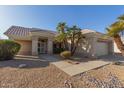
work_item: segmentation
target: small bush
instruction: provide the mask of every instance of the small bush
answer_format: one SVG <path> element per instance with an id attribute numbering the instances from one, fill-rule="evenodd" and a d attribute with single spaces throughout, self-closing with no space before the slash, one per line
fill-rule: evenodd
<path id="1" fill-rule="evenodd" d="M 62 57 L 66 59 L 70 58 L 71 56 L 71 52 L 69 51 L 63 51 L 65 52 L 61 52 L 60 55 Z"/>
<path id="2" fill-rule="evenodd" d="M 0 40 L 0 60 L 8 60 L 13 59 L 14 55 L 16 55 L 18 52 L 21 46 L 19 46 L 21 45 L 13 41 L 7 40 Z"/>
<path id="3" fill-rule="evenodd" d="M 111 64 L 116 65 L 121 65 L 123 63 L 121 62 L 114 62 Z"/>
<path id="4" fill-rule="evenodd" d="M 55 54 L 59 54 L 65 50 L 62 48 L 54 48 L 53 51 Z"/>

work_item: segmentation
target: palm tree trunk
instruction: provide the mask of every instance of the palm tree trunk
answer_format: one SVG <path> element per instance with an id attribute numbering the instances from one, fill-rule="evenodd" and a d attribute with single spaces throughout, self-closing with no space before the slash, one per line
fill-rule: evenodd
<path id="1" fill-rule="evenodd" d="M 79 36 L 77 41 L 73 47 L 73 49 L 71 55 L 73 56 L 78 46 L 80 39 L 81 39 L 80 36 Z"/>
<path id="2" fill-rule="evenodd" d="M 64 42 L 63 40 L 65 50 L 69 50 L 68 45 L 67 38 L 65 38 Z M 66 34 L 65 33 L 64 28 L 66 27 L 62 26 L 61 29 L 62 29 L 62 33 Z"/>
<path id="3" fill-rule="evenodd" d="M 71 56 L 73 53 L 72 54 L 74 47 L 74 35 L 73 33 L 71 40 Z"/>
<path id="4" fill-rule="evenodd" d="M 119 50 L 121 51 L 122 55 L 124 55 L 124 45 L 118 33 L 115 37 L 114 35 L 114 40 Z"/>
<path id="5" fill-rule="evenodd" d="M 68 45 L 68 44 L 67 40 L 65 40 L 63 41 L 65 50 L 69 50 Z"/>

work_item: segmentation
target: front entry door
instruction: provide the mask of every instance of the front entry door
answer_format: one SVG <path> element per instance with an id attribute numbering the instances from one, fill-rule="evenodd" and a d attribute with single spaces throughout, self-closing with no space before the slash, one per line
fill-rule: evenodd
<path id="1" fill-rule="evenodd" d="M 39 54 L 43 54 L 46 53 L 46 42 L 43 40 L 42 40 L 38 42 L 38 52 Z"/>

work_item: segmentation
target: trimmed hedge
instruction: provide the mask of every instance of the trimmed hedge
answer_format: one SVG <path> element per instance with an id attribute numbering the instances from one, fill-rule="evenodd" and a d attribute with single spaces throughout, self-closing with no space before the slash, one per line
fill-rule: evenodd
<path id="1" fill-rule="evenodd" d="M 13 57 L 17 54 L 21 47 L 21 45 L 13 41 L 7 40 L 0 40 L 0 60 L 8 60 L 13 59 Z"/>

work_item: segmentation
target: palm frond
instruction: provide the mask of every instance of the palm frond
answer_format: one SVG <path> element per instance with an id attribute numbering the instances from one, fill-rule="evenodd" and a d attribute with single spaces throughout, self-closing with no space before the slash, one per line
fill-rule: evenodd
<path id="1" fill-rule="evenodd" d="M 65 22 L 62 22 L 58 23 L 58 24 L 56 28 L 59 33 L 63 33 L 67 30 L 65 30 L 67 26 Z"/>
<path id="2" fill-rule="evenodd" d="M 120 16 L 116 19 L 123 21 L 124 21 L 124 14 Z"/>
<path id="3" fill-rule="evenodd" d="M 66 34 L 59 34 L 59 35 L 55 37 L 55 41 L 59 42 L 63 42 L 65 40 L 66 36 Z"/>
<path id="4" fill-rule="evenodd" d="M 107 33 L 109 36 L 114 36 L 124 31 L 124 22 L 122 21 L 118 21 L 114 23 L 107 28 L 106 27 Z"/>

